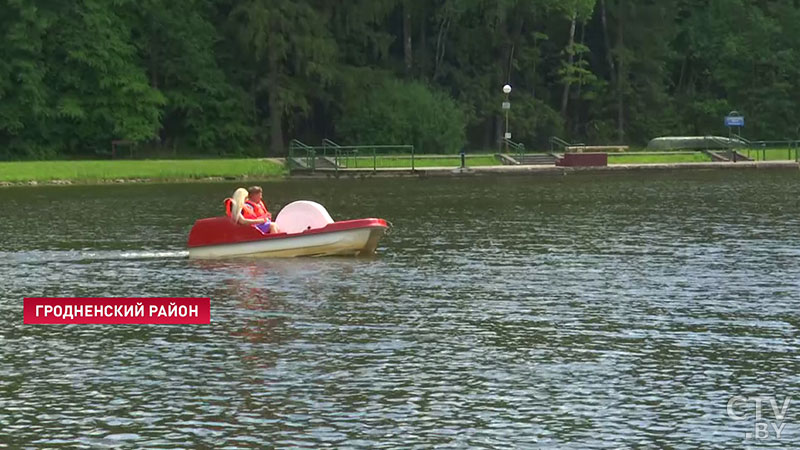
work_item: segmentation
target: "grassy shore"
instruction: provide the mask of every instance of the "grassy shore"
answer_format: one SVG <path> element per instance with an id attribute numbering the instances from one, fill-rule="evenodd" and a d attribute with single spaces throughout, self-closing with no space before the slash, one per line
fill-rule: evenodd
<path id="1" fill-rule="evenodd" d="M 608 164 L 661 164 L 684 163 L 711 162 L 712 160 L 709 156 L 701 152 L 693 153 L 659 154 L 636 153 L 614 154 L 609 154 L 608 159 Z"/>
<path id="2" fill-rule="evenodd" d="M 797 149 L 779 148 L 769 148 L 767 149 L 749 149 L 739 150 L 740 153 L 756 161 L 768 161 L 791 160 L 795 160 L 797 157 Z"/>
<path id="3" fill-rule="evenodd" d="M 51 183 L 91 183 L 120 182 L 140 180 L 153 181 L 181 181 L 211 179 L 258 179 L 281 178 L 289 174 L 282 159 L 252 159 L 184 159 L 162 160 L 111 160 L 0 162 L 0 184 L 18 184 L 34 182 Z M 659 164 L 712 162 L 710 157 L 701 152 L 652 153 L 643 152 L 609 153 L 609 164 Z M 375 164 L 379 168 L 411 169 L 411 155 L 380 155 L 373 161 L 372 157 L 343 158 L 339 160 L 343 167 L 369 169 Z M 460 167 L 459 155 L 416 155 L 414 162 L 416 168 L 423 169 L 429 167 Z M 467 167 L 502 166 L 501 161 L 492 154 L 469 154 L 467 158 Z M 788 149 L 769 149 L 765 152 L 751 150 L 750 156 L 757 160 L 774 160 L 789 159 Z"/>
<path id="4" fill-rule="evenodd" d="M 363 157 L 344 159 L 340 159 L 340 164 L 344 164 L 349 168 L 411 168 L 411 155 L 392 155 L 390 156 L 379 156 L 373 160 L 373 157 Z M 430 157 L 417 155 L 414 159 L 414 167 L 456 167 L 460 166 L 460 156 L 457 155 L 453 156 Z M 465 163 L 469 166 L 484 166 L 501 165 L 502 163 L 491 154 L 483 155 L 468 155 Z"/>
<path id="5" fill-rule="evenodd" d="M 141 179 L 164 181 L 215 178 L 266 178 L 281 177 L 287 174 L 284 165 L 276 160 L 258 159 L 205 159 L 201 160 L 144 160 L 58 161 L 0 162 L 0 182 L 14 183 L 36 181 L 44 182 L 58 180 L 86 183 Z"/>

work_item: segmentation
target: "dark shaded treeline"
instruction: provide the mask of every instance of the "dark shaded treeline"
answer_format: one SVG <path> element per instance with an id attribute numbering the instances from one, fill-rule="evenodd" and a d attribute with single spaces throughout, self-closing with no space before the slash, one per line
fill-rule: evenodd
<path id="1" fill-rule="evenodd" d="M 56 0 L 0 0 L 0 155 L 6 158 L 39 158 L 107 152 L 113 139 L 188 153 L 200 152 L 282 154 L 293 136 L 317 144 L 324 136 L 345 143 L 413 143 L 426 152 L 454 151 L 463 146 L 494 149 L 502 132 L 502 84 L 512 84 L 511 130 L 515 139 L 531 147 L 543 147 L 550 135 L 589 142 L 641 144 L 658 135 L 725 133 L 721 118 L 732 109 L 747 115 L 746 137 L 779 139 L 799 137 L 794 112 L 800 101 L 800 35 L 794 28 L 800 21 L 800 6 L 796 0 L 246 0 L 83 0 L 69 3 Z"/>

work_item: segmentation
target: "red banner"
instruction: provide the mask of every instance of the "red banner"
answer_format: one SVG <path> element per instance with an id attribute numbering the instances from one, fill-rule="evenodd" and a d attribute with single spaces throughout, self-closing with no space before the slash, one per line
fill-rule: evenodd
<path id="1" fill-rule="evenodd" d="M 140 298 L 24 298 L 24 324 L 210 324 L 210 298 Z"/>

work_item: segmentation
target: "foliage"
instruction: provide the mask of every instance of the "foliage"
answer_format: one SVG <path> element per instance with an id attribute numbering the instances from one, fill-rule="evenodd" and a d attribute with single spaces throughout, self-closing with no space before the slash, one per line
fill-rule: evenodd
<path id="1" fill-rule="evenodd" d="M 726 134 L 721 117 L 735 109 L 747 117 L 745 136 L 751 139 L 795 139 L 800 131 L 793 114 L 800 100 L 800 35 L 793 30 L 800 17 L 800 7 L 795 0 L 756 2 L 745 0 L 445 0 L 434 2 L 423 0 L 186 0 L 178 2 L 163 0 L 79 0 L 67 3 L 50 0 L 0 0 L 0 160 L 107 155 L 113 140 L 129 141 L 177 155 L 199 152 L 240 155 L 252 152 L 282 154 L 293 137 L 314 145 L 326 137 L 340 142 L 416 144 L 427 152 L 456 151 L 465 141 L 469 148 L 496 148 L 504 128 L 501 86 L 511 84 L 510 132 L 529 148 L 542 148 L 553 134 L 572 141 L 642 145 L 655 136 Z"/>
<path id="2" fill-rule="evenodd" d="M 365 144 L 369 143 L 393 145 L 411 143 L 419 153 L 454 153 L 460 150 L 464 142 L 464 119 L 462 113 L 454 101 L 445 95 L 431 90 L 421 83 L 388 80 L 370 90 L 365 97 L 356 102 L 349 103 L 340 122 L 339 134 L 351 137 L 347 140 L 354 144 Z"/>

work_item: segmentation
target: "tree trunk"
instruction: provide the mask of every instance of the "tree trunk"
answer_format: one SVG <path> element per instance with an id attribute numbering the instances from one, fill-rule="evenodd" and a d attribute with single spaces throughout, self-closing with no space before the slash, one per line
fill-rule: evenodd
<path id="1" fill-rule="evenodd" d="M 489 115 L 482 124 L 483 148 L 494 148 L 497 144 L 495 141 L 496 136 L 495 133 L 494 115 Z"/>
<path id="2" fill-rule="evenodd" d="M 152 88 L 159 89 L 158 76 L 158 65 L 155 53 L 156 53 L 157 44 L 153 41 L 151 41 L 150 64 L 150 84 Z M 167 135 L 164 118 L 162 119 L 157 133 L 155 145 L 159 147 L 163 147 L 164 140 Z"/>
<path id="3" fill-rule="evenodd" d="M 573 106 L 573 133 L 577 134 L 580 128 L 581 123 L 581 119 L 580 115 L 581 111 L 580 104 L 578 104 Z M 582 88 L 584 81 L 581 73 L 578 80 L 578 84 L 576 90 L 576 101 L 580 102 L 582 95 Z M 581 31 L 580 43 L 582 46 L 585 42 L 585 35 L 586 23 L 583 21 Z M 578 60 L 578 64 L 581 64 L 583 61 L 583 53 L 581 53 Z"/>
<path id="4" fill-rule="evenodd" d="M 625 126 L 624 103 L 624 89 L 625 81 L 627 76 L 625 70 L 624 39 L 624 0 L 619 0 L 618 6 L 617 23 L 617 67 L 618 67 L 616 96 L 617 100 L 618 138 L 619 144 L 625 143 Z"/>
<path id="5" fill-rule="evenodd" d="M 151 78 L 150 82 L 151 86 L 155 89 L 159 89 L 157 70 L 155 58 L 151 53 Z"/>
<path id="6" fill-rule="evenodd" d="M 574 13 L 571 20 L 568 45 L 567 46 L 568 59 L 567 66 L 567 71 L 571 68 L 574 62 L 574 38 L 576 29 L 577 13 Z M 569 73 L 567 73 L 562 94 L 561 103 L 561 116 L 565 123 L 567 119 L 567 110 L 570 87 Z"/>
<path id="7" fill-rule="evenodd" d="M 268 57 L 269 63 L 268 74 L 269 86 L 268 95 L 270 122 L 270 148 L 272 155 L 278 156 L 283 154 L 283 135 L 282 130 L 283 122 L 282 120 L 283 110 L 279 95 L 279 66 L 280 62 L 272 49 L 268 45 Z"/>
<path id="8" fill-rule="evenodd" d="M 256 74 L 257 73 L 253 72 L 251 82 L 250 90 L 252 102 L 251 107 L 252 107 L 251 124 L 257 130 L 259 120 L 258 119 L 257 89 L 257 83 Z"/>
<path id="9" fill-rule="evenodd" d="M 411 75 L 413 63 L 412 42 L 412 34 L 411 28 L 412 22 L 411 11 L 408 0 L 403 3 L 403 31 L 404 53 L 405 72 L 407 76 Z"/>
<path id="10" fill-rule="evenodd" d="M 427 17 L 426 5 L 423 3 L 421 6 L 420 15 L 421 19 L 418 20 L 419 26 L 419 31 L 416 49 L 417 53 L 416 57 L 418 73 L 420 77 L 428 77 L 431 75 L 430 68 L 431 67 L 427 50 L 427 37 L 426 22 L 425 18 Z"/>
<path id="11" fill-rule="evenodd" d="M 684 85 L 689 57 L 687 54 L 682 60 L 680 72 L 678 82 L 675 91 L 680 94 L 684 94 Z"/>
<path id="12" fill-rule="evenodd" d="M 506 77 L 507 75 L 507 81 L 510 85 L 512 78 L 511 77 L 514 65 L 513 65 L 515 54 L 516 48 L 521 39 L 522 33 L 524 26 L 524 19 L 520 19 L 515 23 L 510 40 L 511 44 L 509 55 L 507 63 L 508 67 Z"/>
<path id="13" fill-rule="evenodd" d="M 443 61 L 445 54 L 445 41 L 450 22 L 449 17 L 445 17 L 440 22 L 436 45 L 436 50 L 433 75 L 432 79 L 435 80 L 439 77 L 440 66 Z"/>
<path id="14" fill-rule="evenodd" d="M 535 56 L 532 61 L 532 67 L 530 75 L 531 81 L 532 79 L 531 94 L 532 98 L 536 99 L 536 93 L 537 71 L 537 64 L 541 56 L 538 50 L 537 36 L 534 33 L 533 40 L 533 49 Z"/>
<path id="15" fill-rule="evenodd" d="M 500 116 L 494 115 L 495 136 L 497 137 L 496 141 L 500 152 L 502 152 L 504 147 L 504 124 L 505 126 L 504 116 Z"/>
<path id="16" fill-rule="evenodd" d="M 612 52 L 608 30 L 607 19 L 607 12 L 605 0 L 600 0 L 602 29 L 606 55 L 606 59 L 609 67 L 609 73 L 611 85 L 616 89 L 616 70 Z"/>

